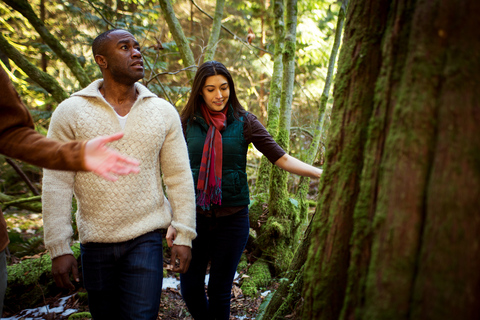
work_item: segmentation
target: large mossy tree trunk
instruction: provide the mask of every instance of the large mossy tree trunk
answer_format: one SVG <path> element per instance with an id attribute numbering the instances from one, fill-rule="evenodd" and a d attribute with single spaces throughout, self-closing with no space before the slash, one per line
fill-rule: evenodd
<path id="1" fill-rule="evenodd" d="M 480 3 L 475 0 L 458 0 L 406 1 L 357 0 L 350 3 L 335 90 L 331 129 L 327 151 L 327 162 L 322 179 L 318 209 L 314 222 L 305 274 L 303 319 L 478 319 L 480 315 L 480 248 L 478 242 L 480 231 L 480 218 L 477 214 L 480 206 L 480 98 L 477 92 L 480 84 L 480 41 L 480 31 L 475 13 L 480 11 Z"/>

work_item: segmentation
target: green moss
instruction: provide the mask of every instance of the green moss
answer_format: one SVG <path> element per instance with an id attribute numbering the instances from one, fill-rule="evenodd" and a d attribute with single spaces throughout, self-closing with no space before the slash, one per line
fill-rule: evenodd
<path id="1" fill-rule="evenodd" d="M 75 313 L 70 315 L 68 318 L 68 320 L 88 320 L 93 318 L 89 312 L 78 312 L 80 313 Z"/>
<path id="2" fill-rule="evenodd" d="M 86 292 L 77 292 L 77 294 L 76 295 L 78 300 L 80 304 L 87 305 L 88 303 L 88 293 Z"/>
<path id="3" fill-rule="evenodd" d="M 243 270 L 247 269 L 248 265 L 248 263 L 247 258 L 245 254 L 242 254 L 240 261 L 237 268 L 237 272 L 239 272 Z"/>
<path id="4" fill-rule="evenodd" d="M 257 292 L 261 287 L 265 287 L 269 285 L 271 281 L 271 276 L 268 265 L 265 261 L 258 260 L 249 268 L 248 273 L 248 277 L 243 280 L 241 287 L 243 294 L 247 296 L 253 297 L 257 296 Z"/>
<path id="5" fill-rule="evenodd" d="M 45 273 L 50 272 L 51 268 L 51 261 L 50 256 L 45 254 L 39 258 L 35 259 L 27 259 L 17 264 L 11 266 L 7 266 L 8 280 L 8 284 L 17 283 L 22 283 L 25 285 L 29 285 L 35 283 L 40 276 Z"/>
<path id="6" fill-rule="evenodd" d="M 33 259 L 26 259 L 17 264 L 11 266 L 7 266 L 8 280 L 8 285 L 5 297 L 5 303 L 13 313 L 24 309 L 43 302 L 43 297 L 58 293 L 58 289 L 55 285 L 51 272 L 51 260 L 49 254 L 45 254 L 40 257 Z"/>

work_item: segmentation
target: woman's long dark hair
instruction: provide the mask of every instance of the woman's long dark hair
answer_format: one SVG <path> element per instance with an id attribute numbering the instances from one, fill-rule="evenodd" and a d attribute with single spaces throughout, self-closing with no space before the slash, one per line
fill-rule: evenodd
<path id="1" fill-rule="evenodd" d="M 245 109 L 241 105 L 236 95 L 234 83 L 231 75 L 227 69 L 222 63 L 215 61 L 207 61 L 199 67 L 195 75 L 190 96 L 186 105 L 180 113 L 182 125 L 185 131 L 188 120 L 192 118 L 195 112 L 200 109 L 201 105 L 205 102 L 201 94 L 205 82 L 208 77 L 218 75 L 223 75 L 227 79 L 230 91 L 229 100 L 225 106 L 232 105 L 234 111 L 234 115 L 236 118 L 245 113 Z"/>

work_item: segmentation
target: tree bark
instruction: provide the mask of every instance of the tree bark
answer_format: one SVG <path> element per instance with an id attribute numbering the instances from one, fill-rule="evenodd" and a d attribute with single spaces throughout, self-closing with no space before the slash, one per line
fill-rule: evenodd
<path id="1" fill-rule="evenodd" d="M 224 10 L 225 0 L 217 0 L 216 5 L 214 18 L 205 54 L 204 61 L 209 61 L 214 60 L 215 53 L 218 42 L 221 29 L 223 12 Z"/>
<path id="2" fill-rule="evenodd" d="M 305 272 L 304 300 L 304 319 L 337 319 L 342 308 L 347 279 L 347 273 L 350 254 L 349 243 L 353 228 L 353 213 L 358 195 L 359 181 L 362 168 L 362 159 L 368 124 L 371 115 L 374 96 L 374 88 L 381 63 L 380 47 L 381 33 L 384 29 L 388 4 L 375 0 L 352 2 L 348 9 L 347 25 L 339 61 L 334 93 L 334 104 L 332 110 L 332 122 L 330 126 L 325 165 L 319 190 L 320 195 L 313 225 L 311 244 Z M 368 18 L 375 11 L 375 19 Z"/>
<path id="3" fill-rule="evenodd" d="M 270 84 L 270 91 L 267 112 L 267 119 L 266 128 L 272 137 L 276 137 L 278 131 L 280 110 L 280 103 L 282 88 L 283 60 L 283 54 L 285 33 L 284 12 L 284 5 L 282 0 L 275 0 L 272 7 L 274 11 L 274 30 L 275 34 L 274 65 L 273 72 Z M 271 164 L 266 157 L 262 156 L 260 166 L 258 172 L 258 178 L 256 184 L 255 194 L 266 193 L 269 187 L 272 164 Z"/>
<path id="4" fill-rule="evenodd" d="M 169 0 L 159 0 L 159 2 L 170 31 L 179 49 L 182 60 L 185 67 L 196 65 L 192 50 L 189 46 L 189 42 L 185 35 L 181 26 L 178 20 L 175 15 L 173 8 Z M 196 72 L 189 69 L 187 73 L 191 83 L 192 82 Z"/>
<path id="5" fill-rule="evenodd" d="M 471 40 L 480 38 L 480 32 L 474 12 L 480 12 L 480 2 L 472 0 L 399 1 L 359 0 L 350 3 L 334 96 L 335 100 L 325 168 L 319 199 L 320 215 L 316 214 L 312 232 L 312 241 L 306 266 L 304 319 L 478 319 L 480 315 L 480 247 L 478 243 L 480 220 L 475 214 L 480 206 L 480 171 L 478 167 L 480 156 L 479 98 L 477 93 L 480 82 L 480 42 Z"/>
<path id="6" fill-rule="evenodd" d="M 288 172 L 285 171 L 276 166 L 272 166 L 272 176 L 270 184 L 268 205 L 269 211 L 267 222 L 262 229 L 262 234 L 258 237 L 262 239 L 262 248 L 272 262 L 274 260 L 276 269 L 281 272 L 286 270 L 293 256 L 296 246 L 298 238 L 297 229 L 300 222 L 297 209 L 289 198 L 287 187 Z M 291 108 L 293 97 L 293 87 L 295 75 L 295 52 L 296 36 L 297 14 L 297 0 L 288 0 L 286 3 L 286 25 L 285 46 L 283 54 L 283 65 L 282 90 L 280 102 L 280 108 L 279 129 L 276 141 L 282 148 L 288 152 L 289 146 L 289 135 L 291 119 Z"/>
<path id="7" fill-rule="evenodd" d="M 55 53 L 69 68 L 77 79 L 82 87 L 85 87 L 89 85 L 91 81 L 85 71 L 81 66 L 76 57 L 67 51 L 56 37 L 50 33 L 43 23 L 34 12 L 27 0 L 5 0 L 3 1 L 19 12 L 26 18 L 39 34 L 45 42 Z"/>
<path id="8" fill-rule="evenodd" d="M 42 71 L 31 63 L 17 50 L 0 34 L 0 50 L 4 53 L 34 81 L 36 82 L 48 92 L 49 92 L 56 101 L 60 103 L 68 97 L 68 95 L 54 78 L 48 74 Z"/>

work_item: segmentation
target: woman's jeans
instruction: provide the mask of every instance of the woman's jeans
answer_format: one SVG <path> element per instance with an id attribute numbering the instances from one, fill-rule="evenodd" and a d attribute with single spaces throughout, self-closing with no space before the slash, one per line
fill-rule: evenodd
<path id="1" fill-rule="evenodd" d="M 158 231 L 153 231 L 131 240 L 119 243 L 88 243 L 81 245 L 82 268 L 85 287 L 88 293 L 89 308 L 94 320 L 112 319 L 153 320 L 157 319 L 159 308 L 163 277 L 163 264 L 162 233 Z"/>
<path id="2" fill-rule="evenodd" d="M 247 241 L 249 233 L 249 226 L 248 207 L 239 212 L 229 216 L 213 218 L 197 215 L 197 238 L 192 241 L 192 259 L 188 271 L 180 275 L 181 283 L 181 293 L 189 311 L 195 320 L 207 319 L 212 320 L 229 320 L 231 291 L 236 270 Z M 211 262 L 207 293 L 209 298 L 205 295 L 204 283 L 207 266 L 209 261 Z"/>

